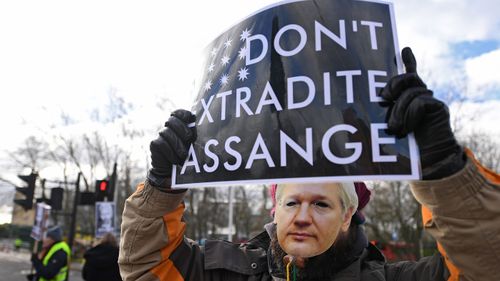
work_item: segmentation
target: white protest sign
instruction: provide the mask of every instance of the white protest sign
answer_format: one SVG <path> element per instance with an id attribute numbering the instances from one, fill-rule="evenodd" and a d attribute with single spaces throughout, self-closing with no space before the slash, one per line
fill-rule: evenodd
<path id="1" fill-rule="evenodd" d="M 43 240 L 43 236 L 46 230 L 51 210 L 51 206 L 48 205 L 44 203 L 37 203 L 36 206 L 35 220 L 30 236 L 37 241 Z"/>
<path id="2" fill-rule="evenodd" d="M 99 238 L 103 236 L 109 232 L 114 233 L 115 229 L 115 202 L 106 202 L 95 202 L 95 226 L 96 224 L 95 233 L 95 238 Z"/>

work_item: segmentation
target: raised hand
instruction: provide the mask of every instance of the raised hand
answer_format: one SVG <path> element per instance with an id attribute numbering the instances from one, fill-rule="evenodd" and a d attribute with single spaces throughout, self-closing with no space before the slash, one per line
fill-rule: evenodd
<path id="1" fill-rule="evenodd" d="M 417 73 L 417 63 L 411 49 L 407 47 L 402 50 L 402 58 L 406 69 L 406 73 L 393 77 L 380 92 L 380 96 L 389 103 L 389 109 L 386 117 L 388 126 L 387 132 L 399 138 L 404 137 L 413 132 L 419 147 L 421 164 L 424 179 L 435 179 L 449 176 L 462 168 L 465 164 L 462 148 L 458 144 L 455 138 L 450 125 L 450 117 L 448 107 L 441 101 L 433 97 L 433 93 L 420 78 Z"/>
<path id="2" fill-rule="evenodd" d="M 172 165 L 176 164 L 180 165 L 183 164 L 187 157 L 190 144 L 194 142 L 197 136 L 195 127 L 189 127 L 188 124 L 195 122 L 196 118 L 192 113 L 186 110 L 179 109 L 173 112 L 168 120 L 165 124 L 165 127 L 159 132 L 159 136 L 150 143 L 151 159 L 152 159 L 151 164 L 152 166 L 148 174 L 148 179 L 151 184 L 158 187 L 165 187 L 167 180 L 171 177 Z"/>

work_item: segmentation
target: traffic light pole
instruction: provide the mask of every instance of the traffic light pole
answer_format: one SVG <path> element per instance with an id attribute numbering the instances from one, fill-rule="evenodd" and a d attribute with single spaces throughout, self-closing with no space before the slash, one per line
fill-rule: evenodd
<path id="1" fill-rule="evenodd" d="M 115 162 L 113 167 L 113 171 L 110 180 L 110 193 L 108 197 L 109 200 L 109 198 L 112 199 L 108 201 L 114 201 L 115 199 L 116 188 L 117 176 L 117 163 Z"/>
<path id="2" fill-rule="evenodd" d="M 75 193 L 74 198 L 73 207 L 71 215 L 71 224 L 68 237 L 68 243 L 70 248 L 72 249 L 73 247 L 74 240 L 75 236 L 76 224 L 76 220 L 77 210 L 80 198 L 80 189 L 79 185 L 81 176 L 81 171 L 78 175 L 75 185 Z"/>

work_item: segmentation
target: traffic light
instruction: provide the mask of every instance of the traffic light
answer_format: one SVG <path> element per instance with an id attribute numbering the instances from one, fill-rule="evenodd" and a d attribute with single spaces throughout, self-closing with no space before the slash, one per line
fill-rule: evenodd
<path id="1" fill-rule="evenodd" d="M 60 187 L 56 187 L 58 188 L 52 188 L 51 190 L 50 201 L 49 203 L 53 210 L 62 210 L 62 205 L 63 199 L 64 189 Z"/>
<path id="2" fill-rule="evenodd" d="M 32 172 L 30 175 L 18 175 L 18 177 L 27 183 L 27 187 L 16 187 L 16 191 L 20 192 L 21 193 L 25 196 L 25 199 L 16 199 L 14 200 L 15 204 L 17 204 L 21 206 L 26 210 L 28 210 L 32 209 L 33 205 L 33 201 L 35 185 L 37 177 L 37 174 Z"/>
<path id="3" fill-rule="evenodd" d="M 97 193 L 93 192 L 82 191 L 84 192 L 80 192 L 80 196 L 78 205 L 95 205 L 96 197 Z"/>
<path id="4" fill-rule="evenodd" d="M 112 201 L 112 196 L 110 196 L 110 188 L 109 181 L 107 180 L 96 180 L 95 193 L 95 197 L 96 197 L 95 201 L 106 201 L 104 200 L 106 197 L 107 201 Z"/>

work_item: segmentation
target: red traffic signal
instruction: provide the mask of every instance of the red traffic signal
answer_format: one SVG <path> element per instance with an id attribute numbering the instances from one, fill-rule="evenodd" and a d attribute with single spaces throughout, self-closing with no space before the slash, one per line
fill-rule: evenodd
<path id="1" fill-rule="evenodd" d="M 95 201 L 105 201 L 105 197 L 108 201 L 113 201 L 108 198 L 110 198 L 109 185 L 109 181 L 107 180 L 96 180 L 95 191 Z"/>
<path id="2" fill-rule="evenodd" d="M 99 188 L 101 192 L 105 192 L 106 191 L 108 186 L 108 182 L 104 180 L 100 182 L 99 187 Z"/>

